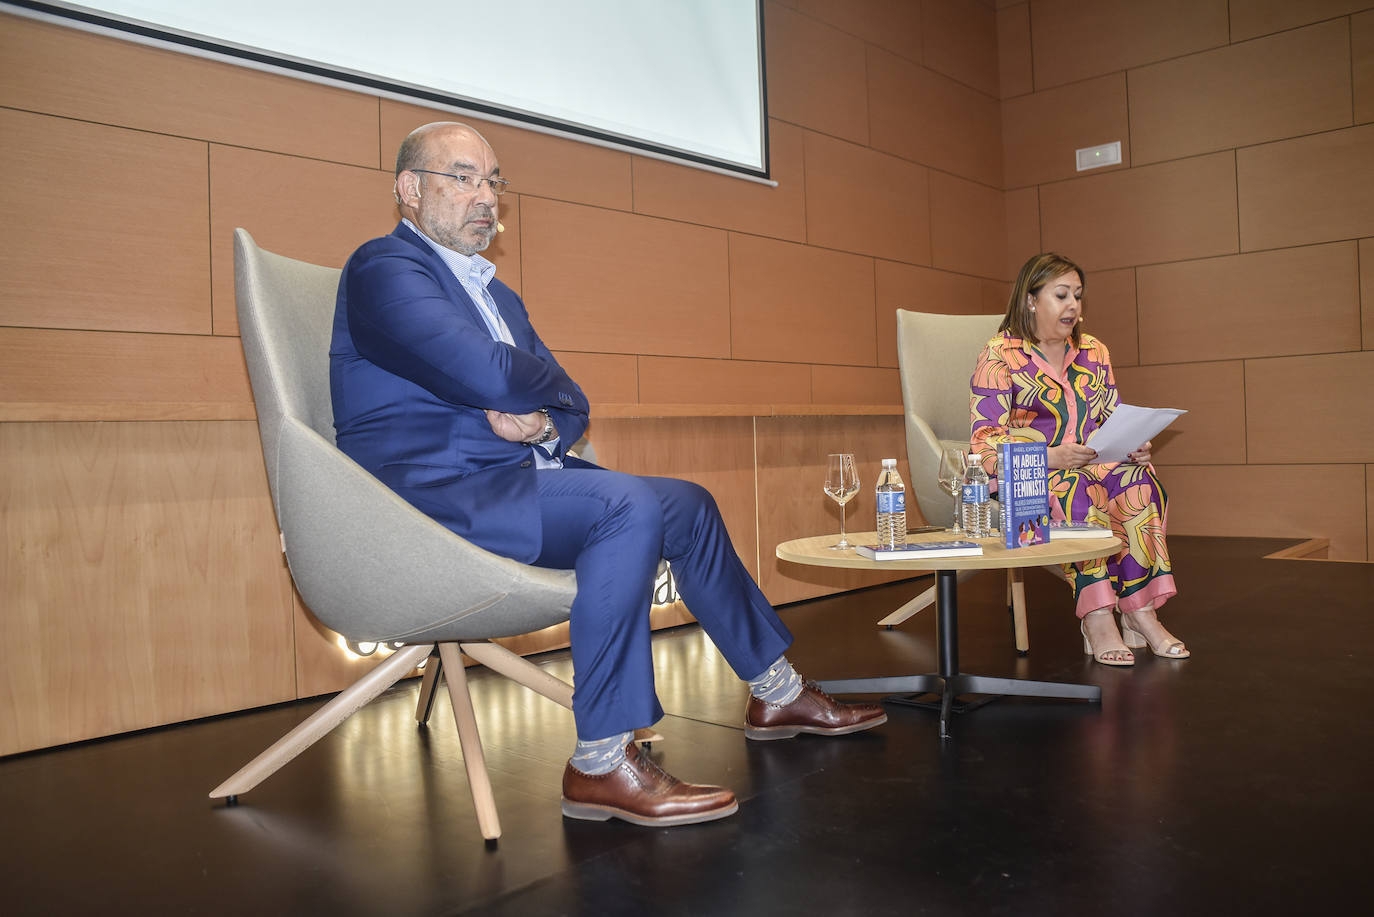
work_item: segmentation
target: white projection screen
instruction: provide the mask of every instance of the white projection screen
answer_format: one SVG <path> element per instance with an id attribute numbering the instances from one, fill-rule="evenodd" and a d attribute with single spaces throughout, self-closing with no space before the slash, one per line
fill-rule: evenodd
<path id="1" fill-rule="evenodd" d="M 89 0 L 85 3 L 4 1 L 2 6 L 14 12 L 304 78 L 429 104 L 758 180 L 768 179 L 767 122 L 763 43 L 762 0 L 507 0 L 471 5 L 441 0 L 403 0 L 393 3 L 352 0 Z"/>

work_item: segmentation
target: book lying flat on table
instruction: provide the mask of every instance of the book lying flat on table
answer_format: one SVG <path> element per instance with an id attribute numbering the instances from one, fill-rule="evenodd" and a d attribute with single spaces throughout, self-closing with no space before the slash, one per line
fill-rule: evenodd
<path id="1" fill-rule="evenodd" d="M 1112 533 L 1109 527 L 1086 522 L 1059 522 L 1050 524 L 1049 529 L 1050 540 L 1055 540 L 1071 538 L 1093 538 L 1110 536 Z"/>
<path id="2" fill-rule="evenodd" d="M 876 561 L 891 560 L 920 560 L 931 558 L 983 555 L 984 551 L 982 546 L 974 542 L 961 540 L 951 541 L 912 543 L 894 547 L 875 545 L 860 545 L 855 548 L 857 555 Z"/>

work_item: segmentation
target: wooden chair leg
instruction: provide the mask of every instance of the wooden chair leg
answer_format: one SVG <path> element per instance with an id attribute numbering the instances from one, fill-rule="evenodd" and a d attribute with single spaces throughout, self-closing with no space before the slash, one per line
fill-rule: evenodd
<path id="1" fill-rule="evenodd" d="M 424 670 L 417 703 L 416 716 L 418 725 L 428 725 L 437 691 L 438 679 L 442 671 L 442 661 L 436 650 L 431 653 Z"/>
<path id="2" fill-rule="evenodd" d="M 917 613 L 934 603 L 936 596 L 936 588 L 932 586 L 916 596 L 893 612 L 877 622 L 879 626 L 888 627 L 896 626 L 904 622 Z"/>
<path id="3" fill-rule="evenodd" d="M 1026 620 L 1026 606 L 1024 584 L 1024 568 L 1009 568 L 1007 572 L 1008 589 L 1013 619 L 1016 649 L 1019 655 L 1027 655 L 1029 651 L 1028 632 Z"/>
<path id="4" fill-rule="evenodd" d="M 462 651 L 481 664 L 571 710 L 573 687 L 560 679 L 501 645 L 489 642 L 461 643 Z M 663 741 L 663 737 L 652 729 L 644 728 L 635 731 L 634 741 L 649 743 Z"/>
<path id="5" fill-rule="evenodd" d="M 235 797 L 248 791 L 281 768 L 354 713 L 411 671 L 432 649 L 431 643 L 404 647 L 326 704 L 286 735 L 260 754 L 210 793 L 211 798 Z"/>
<path id="6" fill-rule="evenodd" d="M 496 643 L 484 642 L 462 643 L 459 648 L 477 662 L 491 669 L 569 709 L 572 708 L 573 687 L 526 659 Z"/>
<path id="7" fill-rule="evenodd" d="M 457 643 L 445 642 L 438 645 L 460 741 L 465 768 L 480 830 L 484 838 L 492 842 L 500 837 L 501 829 L 467 681 Z"/>

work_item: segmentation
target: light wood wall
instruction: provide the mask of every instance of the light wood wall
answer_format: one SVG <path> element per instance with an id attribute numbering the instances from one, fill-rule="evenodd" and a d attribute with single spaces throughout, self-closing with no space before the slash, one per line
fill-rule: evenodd
<path id="1" fill-rule="evenodd" d="M 231 229 L 244 225 L 266 249 L 336 267 L 362 240 L 389 231 L 397 218 L 389 191 L 395 147 L 412 127 L 450 114 L 200 59 L 13 16 L 0 14 L 0 202 L 10 218 L 0 230 L 0 495 L 5 534 L 0 634 L 24 659 L 0 671 L 0 754 L 337 690 L 373 662 L 344 657 L 294 597 L 275 539 L 234 313 Z M 742 556 L 776 603 L 846 588 L 848 582 L 781 570 L 771 554 L 776 541 L 836 526 L 835 512 L 819 491 L 826 451 L 858 451 L 872 481 L 879 458 L 903 452 L 899 415 L 754 417 L 750 405 L 898 405 L 893 309 L 904 305 L 967 313 L 997 307 L 1005 286 L 995 11 L 993 4 L 861 2 L 842 12 L 827 3 L 767 3 L 773 188 L 479 121 L 515 185 L 502 202 L 506 230 L 490 251 L 504 279 L 525 296 L 538 328 L 598 405 L 710 405 L 731 416 L 612 416 L 593 425 L 603 459 L 627 470 L 683 475 L 716 492 Z M 850 508 L 857 527 L 873 512 L 863 497 Z"/>
<path id="2" fill-rule="evenodd" d="M 1332 558 L 1370 560 L 1374 519 L 1374 408 L 1366 394 L 1374 387 L 1374 3 L 1365 0 L 1032 0 L 997 4 L 1009 247 L 1007 271 L 1037 249 L 1059 250 L 1088 270 L 1086 325 L 1111 347 L 1122 394 L 1130 402 L 1187 408 L 1190 412 L 1157 442 L 1156 459 L 1171 497 L 1171 533 L 1330 537 Z M 1120 139 L 1123 165 L 1076 174 L 1074 149 Z"/>
<path id="3" fill-rule="evenodd" d="M 898 404 L 894 308 L 1000 313 L 1014 267 L 1039 247 L 1060 247 L 1089 267 L 1093 327 L 1112 345 L 1129 398 L 1190 408 L 1180 436 L 1161 444 L 1176 531 L 1331 536 L 1334 556 L 1367 557 L 1374 471 L 1367 400 L 1340 396 L 1369 386 L 1374 335 L 1371 15 L 1357 3 L 1185 2 L 942 0 L 767 0 L 770 138 L 776 189 L 479 121 L 514 183 L 492 253 L 503 278 L 525 296 L 542 334 L 599 405 L 736 405 L 739 417 L 610 416 L 594 426 L 605 460 L 627 470 L 679 474 L 708 484 L 722 502 L 737 546 L 775 603 L 845 587 L 776 565 L 771 545 L 836 523 L 817 487 L 823 453 L 850 448 L 870 463 L 903 449 L 899 418 L 755 415 L 748 405 Z M 25 658 L 0 670 L 0 754 L 336 690 L 369 663 L 340 656 L 293 596 L 275 540 L 234 314 L 230 230 L 244 225 L 266 249 L 336 267 L 359 242 L 394 226 L 390 166 L 398 140 L 413 126 L 448 114 L 0 14 L 0 204 L 11 217 L 0 229 L 0 635 Z M 1121 137 L 1128 166 L 1084 178 L 1072 173 L 1072 148 Z M 753 513 L 741 449 L 754 449 Z M 1314 498 L 1327 487 L 1348 496 L 1334 511 Z"/>

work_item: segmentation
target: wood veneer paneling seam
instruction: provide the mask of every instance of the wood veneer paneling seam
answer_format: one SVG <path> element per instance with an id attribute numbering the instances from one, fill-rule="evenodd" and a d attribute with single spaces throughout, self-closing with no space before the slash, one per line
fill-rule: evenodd
<path id="1" fill-rule="evenodd" d="M 0 105 L 0 110 L 13 111 L 70 122 L 114 129 L 134 133 L 185 141 L 213 146 L 257 152 L 314 162 L 351 167 L 370 171 L 389 172 L 387 168 L 364 165 L 351 161 L 306 155 L 300 153 L 211 139 L 199 136 L 162 131 L 115 122 L 74 116 L 18 106 Z"/>
<path id="2" fill-rule="evenodd" d="M 130 401 L 102 403 L 80 402 L 0 402 L 0 422 L 162 422 L 185 421 L 256 421 L 256 412 L 253 403 L 225 402 L 201 402 L 179 403 Z"/>

